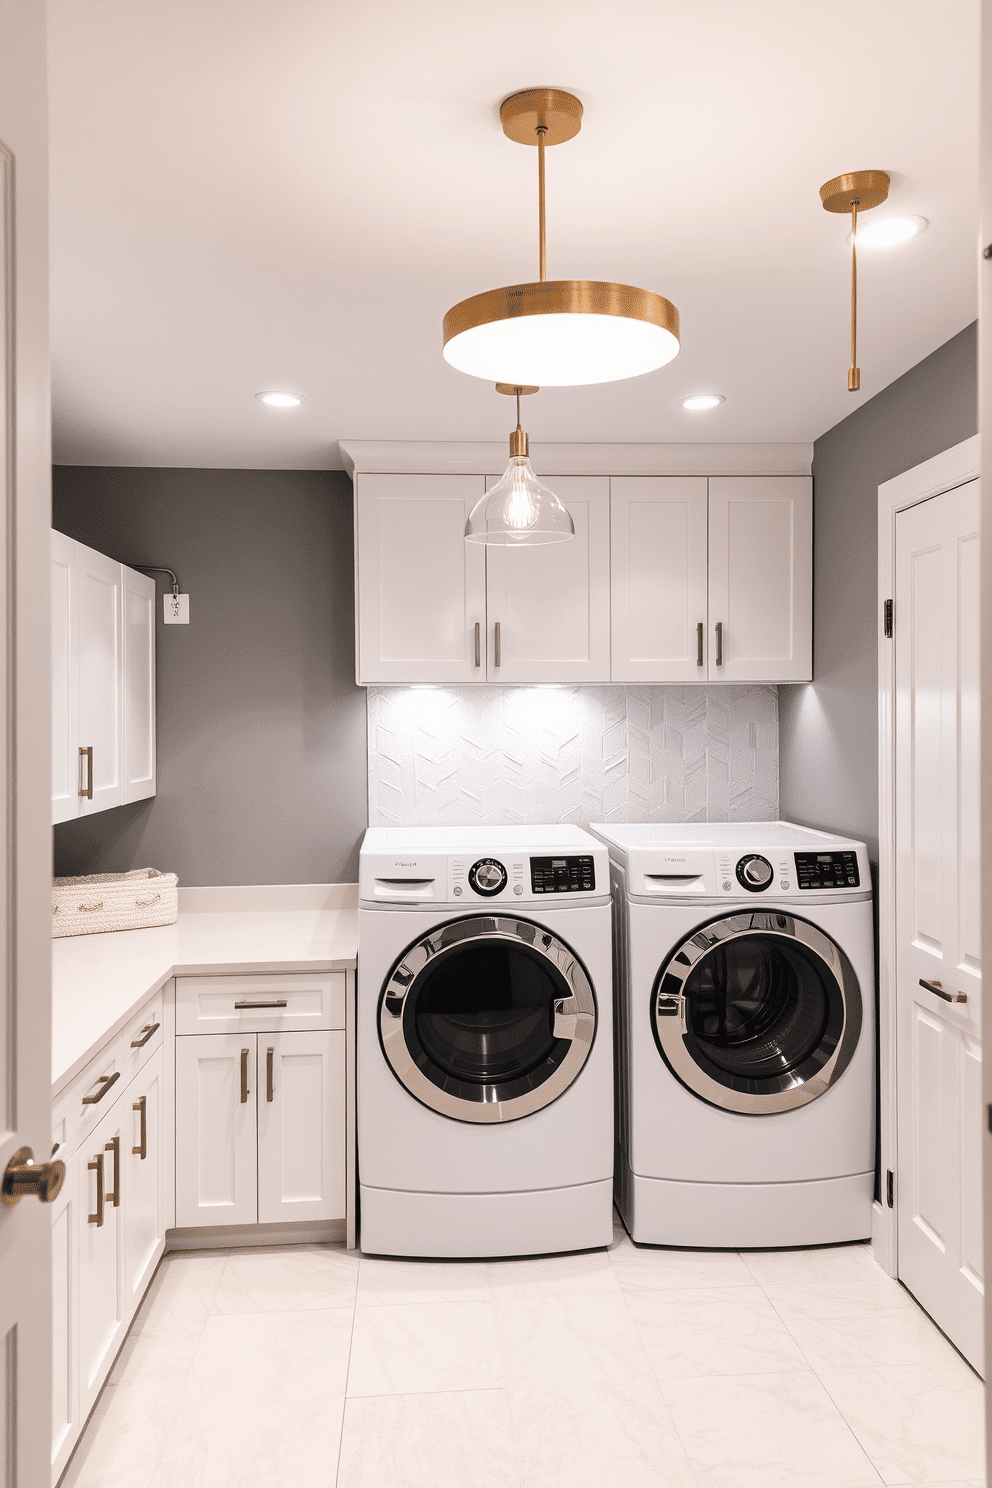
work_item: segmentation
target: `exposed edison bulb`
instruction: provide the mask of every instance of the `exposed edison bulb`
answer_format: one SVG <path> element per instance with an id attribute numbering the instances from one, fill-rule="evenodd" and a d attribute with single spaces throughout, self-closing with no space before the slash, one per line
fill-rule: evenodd
<path id="1" fill-rule="evenodd" d="M 472 510 L 466 524 L 465 537 L 467 541 L 490 544 L 544 544 L 565 541 L 574 537 L 574 526 L 568 513 L 557 496 L 538 481 L 527 456 L 514 454 L 500 482 L 484 495 Z"/>

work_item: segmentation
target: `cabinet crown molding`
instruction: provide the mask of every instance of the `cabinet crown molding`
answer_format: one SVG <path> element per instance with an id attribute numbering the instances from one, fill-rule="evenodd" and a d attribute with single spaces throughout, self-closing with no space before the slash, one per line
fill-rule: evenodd
<path id="1" fill-rule="evenodd" d="M 810 475 L 813 455 L 813 443 L 673 443 L 669 444 L 595 443 L 533 443 L 534 466 L 544 475 L 670 475 L 675 476 Z M 356 473 L 433 474 L 483 474 L 503 471 L 507 458 L 505 441 L 477 442 L 381 441 L 340 441 L 339 446 L 343 466 L 352 479 Z"/>

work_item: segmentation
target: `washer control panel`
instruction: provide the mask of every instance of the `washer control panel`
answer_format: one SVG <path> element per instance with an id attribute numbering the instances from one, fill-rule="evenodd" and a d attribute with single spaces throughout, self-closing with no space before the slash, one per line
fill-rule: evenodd
<path id="1" fill-rule="evenodd" d="M 532 892 L 536 894 L 552 894 L 584 891 L 589 892 L 595 889 L 594 858 L 590 856 L 568 856 L 559 857 L 530 857 Z"/>
<path id="2" fill-rule="evenodd" d="M 845 889 L 861 887 L 857 855 L 853 850 L 823 853 L 807 852 L 795 852 L 795 858 L 799 890 L 830 889 Z"/>
<path id="3" fill-rule="evenodd" d="M 507 884 L 508 876 L 505 866 L 495 858 L 483 858 L 476 861 L 468 871 L 468 881 L 471 888 L 478 894 L 484 897 L 492 897 L 500 893 Z"/>

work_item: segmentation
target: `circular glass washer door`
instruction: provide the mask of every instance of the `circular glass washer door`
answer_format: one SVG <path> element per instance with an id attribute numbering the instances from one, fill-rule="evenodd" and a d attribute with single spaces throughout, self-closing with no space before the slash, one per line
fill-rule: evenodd
<path id="1" fill-rule="evenodd" d="M 774 1114 L 814 1101 L 839 1079 L 851 1061 L 861 1033 L 863 1015 L 861 989 L 845 953 L 819 928 L 793 915 L 774 911 L 755 911 L 720 918 L 700 927 L 674 950 L 659 972 L 652 992 L 652 1022 L 658 1047 L 670 1069 L 689 1090 L 713 1106 L 750 1115 Z"/>
<path id="2" fill-rule="evenodd" d="M 550 1104 L 572 1084 L 588 1058 L 596 1031 L 597 1005 L 588 973 L 572 949 L 540 925 L 513 917 L 487 915 L 453 921 L 436 927 L 405 950 L 386 979 L 379 1001 L 379 1030 L 383 1052 L 398 1080 L 423 1104 L 448 1117 L 465 1122 L 494 1123 L 520 1119 Z"/>

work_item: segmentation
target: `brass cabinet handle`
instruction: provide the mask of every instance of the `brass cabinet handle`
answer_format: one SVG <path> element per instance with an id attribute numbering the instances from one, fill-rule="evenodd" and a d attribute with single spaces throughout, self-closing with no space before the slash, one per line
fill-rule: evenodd
<path id="1" fill-rule="evenodd" d="M 118 1133 L 110 1142 L 105 1144 L 105 1151 L 114 1153 L 114 1190 L 106 1194 L 106 1200 L 111 1203 L 115 1208 L 120 1206 L 121 1198 L 120 1169 L 120 1137 Z"/>
<path id="2" fill-rule="evenodd" d="M 704 664 L 704 624 L 701 620 L 696 626 L 697 654 L 696 665 L 701 668 Z"/>
<path id="3" fill-rule="evenodd" d="M 481 629 L 480 622 L 475 622 L 474 629 L 474 637 L 475 655 L 474 664 L 476 668 L 481 667 Z"/>
<path id="4" fill-rule="evenodd" d="M 101 1101 L 112 1086 L 120 1077 L 120 1072 L 116 1071 L 110 1075 L 100 1076 L 99 1081 L 101 1088 L 94 1094 L 82 1097 L 82 1104 L 96 1104 Z"/>
<path id="5" fill-rule="evenodd" d="M 499 621 L 496 620 L 494 630 L 494 664 L 497 668 L 501 666 L 501 626 Z"/>
<path id="6" fill-rule="evenodd" d="M 942 999 L 950 1003 L 966 1003 L 968 998 L 966 993 L 956 992 L 951 992 L 943 988 L 941 982 L 937 980 L 932 981 L 921 978 L 918 985 L 930 991 Z"/>
<path id="7" fill-rule="evenodd" d="M 243 1048 L 241 1051 L 241 1091 L 240 1100 L 242 1104 L 247 1103 L 249 1093 L 248 1082 L 248 1063 L 249 1049 Z"/>
<path id="8" fill-rule="evenodd" d="M 87 1171 L 96 1171 L 97 1197 L 96 1213 L 87 1215 L 87 1223 L 102 1227 L 104 1223 L 104 1154 L 99 1152 L 93 1160 L 87 1163 Z"/>
<path id="9" fill-rule="evenodd" d="M 79 746 L 80 764 L 80 782 L 78 792 L 79 797 L 93 800 L 93 746 L 85 747 Z M 82 762 L 84 758 L 87 762 L 86 783 L 85 789 L 82 784 Z"/>
<path id="10" fill-rule="evenodd" d="M 146 1097 L 142 1096 L 132 1105 L 132 1110 L 140 1113 L 140 1132 L 139 1145 L 131 1147 L 132 1155 L 137 1155 L 143 1162 L 147 1156 L 146 1102 Z"/>
<path id="11" fill-rule="evenodd" d="M 717 622 L 715 627 L 716 641 L 716 653 L 715 664 L 722 667 L 723 661 L 723 622 Z"/>
<path id="12" fill-rule="evenodd" d="M 8 1163 L 0 1181 L 0 1200 L 4 1205 L 15 1206 L 23 1197 L 34 1195 L 43 1203 L 52 1203 L 62 1188 L 66 1173 L 65 1163 L 59 1160 L 35 1163 L 31 1147 L 24 1147 L 17 1150 Z M 52 1151 L 52 1159 L 59 1150 L 60 1144 L 56 1143 Z"/>
<path id="13" fill-rule="evenodd" d="M 276 999 L 274 1000 L 263 1000 L 255 1001 L 247 1000 L 235 1001 L 234 1006 L 235 1010 L 254 1009 L 268 1009 L 283 1008 L 287 1007 L 287 999 Z"/>
<path id="14" fill-rule="evenodd" d="M 273 1082 L 274 1049 L 270 1046 L 267 1050 L 266 1063 L 266 1096 L 267 1102 L 272 1103 L 274 1091 Z"/>
<path id="15" fill-rule="evenodd" d="M 142 1036 L 131 1042 L 130 1048 L 141 1048 L 145 1046 L 161 1025 L 157 1022 L 150 1025 L 146 1025 L 142 1031 Z"/>

